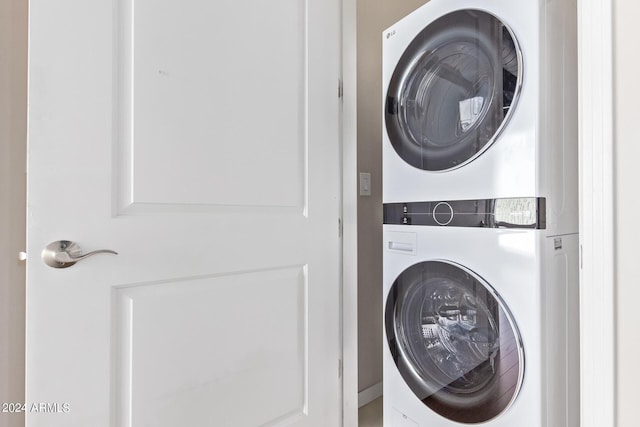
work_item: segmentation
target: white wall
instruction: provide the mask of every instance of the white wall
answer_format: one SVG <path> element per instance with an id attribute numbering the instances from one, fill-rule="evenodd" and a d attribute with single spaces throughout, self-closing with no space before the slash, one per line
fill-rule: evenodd
<path id="1" fill-rule="evenodd" d="M 603 321 L 617 321 L 616 347 L 616 427 L 634 427 L 640 425 L 640 414 L 638 410 L 640 375 L 638 364 L 640 360 L 640 280 L 638 274 L 640 254 L 640 170 L 638 163 L 640 156 L 640 36 L 637 29 L 640 15 L 640 3 L 634 1 L 614 0 L 614 70 L 614 131 L 615 229 L 615 252 L 617 316 L 610 316 L 606 313 L 599 313 Z"/>
<path id="2" fill-rule="evenodd" d="M 27 0 L 0 0 L 0 402 L 24 402 L 24 294 L 25 272 L 24 263 L 18 260 L 18 253 L 25 249 L 25 215 L 26 113 Z M 16 427 L 25 425 L 23 414 L 8 414 L 0 412 L 0 427 Z"/>
<path id="3" fill-rule="evenodd" d="M 381 175 L 382 161 L 382 124 L 381 120 L 382 102 L 382 31 L 428 1 L 426 0 L 357 0 L 357 97 L 358 171 L 372 173 L 371 196 L 358 196 L 358 333 L 359 391 L 364 390 L 382 381 L 382 207 L 382 179 Z"/>

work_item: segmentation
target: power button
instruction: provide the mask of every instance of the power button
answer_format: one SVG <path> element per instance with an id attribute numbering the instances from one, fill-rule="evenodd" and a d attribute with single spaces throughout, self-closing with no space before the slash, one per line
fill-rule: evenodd
<path id="1" fill-rule="evenodd" d="M 448 225 L 452 221 L 454 213 L 452 206 L 448 203 L 444 202 L 440 202 L 434 207 L 432 215 L 435 222 L 439 225 L 443 226 Z"/>

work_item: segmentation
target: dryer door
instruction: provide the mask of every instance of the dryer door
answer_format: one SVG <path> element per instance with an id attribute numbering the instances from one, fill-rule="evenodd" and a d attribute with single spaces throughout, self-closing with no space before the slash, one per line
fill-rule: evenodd
<path id="1" fill-rule="evenodd" d="M 492 287 L 471 271 L 459 265 L 446 261 L 426 261 L 407 268 L 393 284 L 386 302 L 385 325 L 389 347 L 401 375 L 409 387 L 424 404 L 447 419 L 463 423 L 482 423 L 497 417 L 515 401 L 522 383 L 524 372 L 524 352 L 516 325 L 506 306 Z"/>
<path id="2" fill-rule="evenodd" d="M 456 168 L 474 159 L 490 146 L 505 125 L 517 100 L 521 83 L 522 63 L 520 51 L 513 33 L 493 15 L 477 10 L 461 10 L 443 16 L 428 25 L 409 45 L 399 60 L 388 86 L 385 110 L 385 125 L 391 144 L 402 159 L 416 168 L 432 171 L 441 171 Z"/>

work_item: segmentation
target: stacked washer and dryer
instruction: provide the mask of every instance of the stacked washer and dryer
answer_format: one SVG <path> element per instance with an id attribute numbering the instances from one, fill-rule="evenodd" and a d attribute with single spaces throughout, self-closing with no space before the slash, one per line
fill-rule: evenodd
<path id="1" fill-rule="evenodd" d="M 579 427 L 577 81 L 576 0 L 432 0 L 383 33 L 383 51 L 384 355 L 384 426 L 448 427 L 478 423 L 490 427 Z"/>

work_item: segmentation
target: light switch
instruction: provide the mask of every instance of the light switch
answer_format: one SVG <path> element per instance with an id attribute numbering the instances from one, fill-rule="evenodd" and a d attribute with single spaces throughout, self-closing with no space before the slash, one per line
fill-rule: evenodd
<path id="1" fill-rule="evenodd" d="M 371 196 L 371 174 L 362 172 L 359 175 L 360 186 L 359 193 L 362 196 Z"/>

